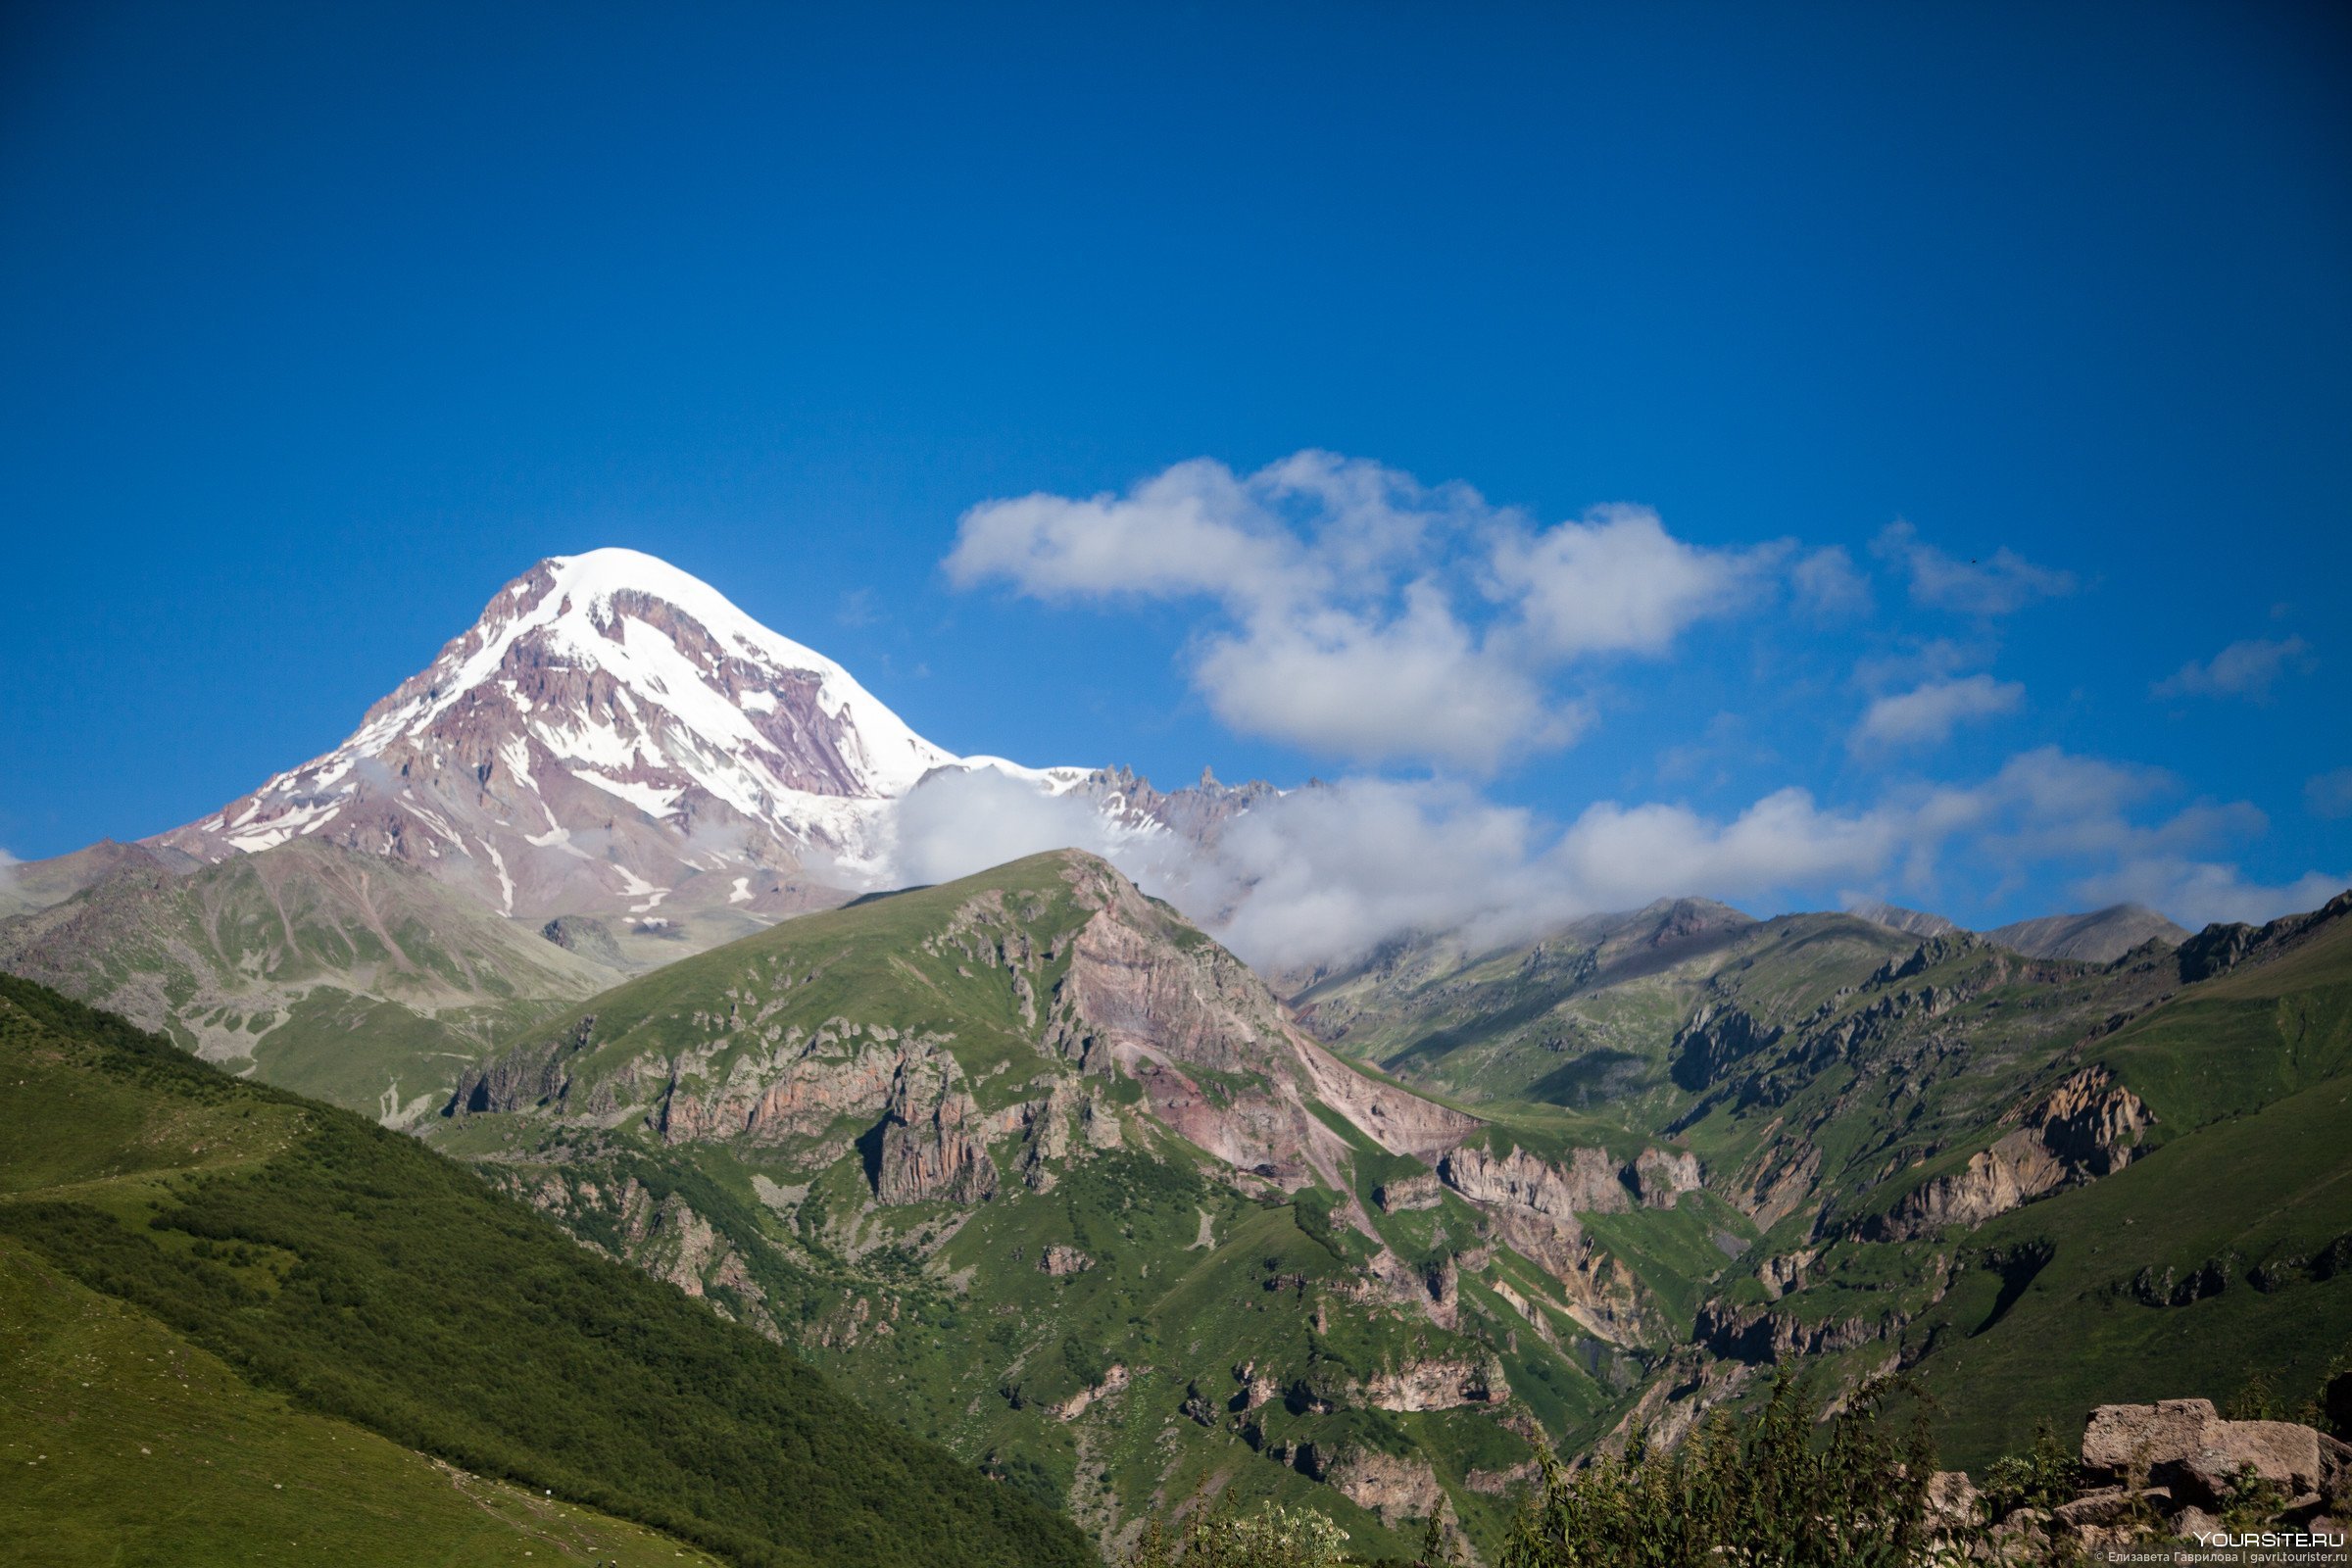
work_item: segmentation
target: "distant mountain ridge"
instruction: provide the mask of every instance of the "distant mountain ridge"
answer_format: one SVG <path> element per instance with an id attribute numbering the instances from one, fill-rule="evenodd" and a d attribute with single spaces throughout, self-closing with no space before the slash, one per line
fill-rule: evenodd
<path id="1" fill-rule="evenodd" d="M 2120 905 L 2084 913 L 2053 915 L 2012 923 L 1985 933 L 1989 940 L 2034 956 L 2111 962 L 2150 940 L 2177 948 L 2192 934 L 2157 911 L 2135 905 Z"/>
<path id="2" fill-rule="evenodd" d="M 2125 904 L 2087 912 L 2050 915 L 2023 920 L 1981 933 L 1988 940 L 2028 956 L 2110 963 L 2151 940 L 2178 949 L 2192 933 L 2146 906 Z M 1887 928 L 1920 937 L 1951 936 L 1967 929 L 1941 915 L 1868 900 L 1847 905 L 1846 913 Z"/>

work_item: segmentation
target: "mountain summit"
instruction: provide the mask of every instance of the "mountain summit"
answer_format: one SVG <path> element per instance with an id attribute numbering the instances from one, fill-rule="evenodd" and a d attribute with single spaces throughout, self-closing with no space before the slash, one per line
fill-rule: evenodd
<path id="1" fill-rule="evenodd" d="M 704 581 L 634 550 L 605 549 L 543 561 L 500 590 L 471 628 L 446 645 L 433 662 L 372 707 L 342 746 L 270 781 L 220 811 L 152 841 L 211 862 L 309 836 L 404 861 L 467 888 L 504 915 L 533 918 L 572 912 L 620 916 L 649 932 L 694 910 L 773 915 L 830 902 L 827 867 L 849 882 L 876 862 L 887 808 L 934 769 L 991 765 L 1055 790 L 1081 781 L 1083 769 L 1033 770 L 989 758 L 961 759 L 923 739 L 835 662 L 761 625 Z"/>

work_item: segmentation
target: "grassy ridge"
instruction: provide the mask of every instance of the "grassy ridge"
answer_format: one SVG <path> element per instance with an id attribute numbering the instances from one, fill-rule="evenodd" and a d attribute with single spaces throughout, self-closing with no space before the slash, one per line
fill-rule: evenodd
<path id="1" fill-rule="evenodd" d="M 464 1168 L 354 1116 L 218 1074 L 158 1039 L 24 982 L 0 978 L 0 1062 L 25 1114 L 0 1162 L 0 1233 L 14 1251 L 133 1308 L 215 1356 L 243 1381 L 482 1475 L 506 1478 L 657 1527 L 747 1564 L 1078 1564 L 1088 1553 L 1067 1524 L 858 1410 L 793 1355 L 633 1270 L 595 1257 L 526 1206 L 496 1197 Z"/>

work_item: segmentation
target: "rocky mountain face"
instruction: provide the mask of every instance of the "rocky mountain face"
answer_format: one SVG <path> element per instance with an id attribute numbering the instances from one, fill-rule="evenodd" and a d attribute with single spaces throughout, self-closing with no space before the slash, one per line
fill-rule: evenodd
<path id="1" fill-rule="evenodd" d="M 1127 1540 L 1152 1505 L 1217 1475 L 1250 1494 L 1318 1499 L 1373 1544 L 1407 1544 L 1433 1509 L 1492 1536 L 1508 1505 L 1481 1477 L 1534 1464 L 1534 1439 L 1591 1434 L 1644 1359 L 1670 1347 L 1672 1310 L 1627 1259 L 1740 1219 L 1704 1193 L 1701 1161 L 1669 1138 L 1639 1141 L 1619 1152 L 1519 1135 L 1358 1071 L 1308 1037 L 1244 964 L 1097 858 L 1069 852 L 797 920 L 620 986 L 528 1031 L 465 1076 L 431 1136 L 605 1249 L 675 1281 L 721 1311 L 803 1347 L 917 1427 L 1007 1477 L 1049 1489 L 1106 1543 Z"/>
<path id="2" fill-rule="evenodd" d="M 304 838 L 207 866 L 164 851 L 115 845 L 111 865 L 75 896 L 0 923 L 0 968 L 49 985 L 168 1035 L 200 1056 L 403 1125 L 442 1102 L 447 1085 L 496 1038 L 553 1007 L 604 989 L 627 972 L 618 962 L 555 944 L 407 865 Z"/>
<path id="3" fill-rule="evenodd" d="M 2035 1415 L 2181 1373 L 2180 1335 L 2192 1336 L 2211 1396 L 2225 1399 L 2250 1372 L 2309 1378 L 2352 1340 L 2352 1297 L 2324 1258 L 2352 1257 L 2352 1206 L 2334 1189 L 2348 1168 L 2342 1141 L 2317 1131 L 2352 1075 L 2352 894 L 2262 928 L 2220 925 L 2178 943 L 2163 930 L 2106 961 L 2035 956 L 1955 928 L 1921 936 L 1845 914 L 1725 922 L 1683 936 L 1658 912 L 1474 955 L 1440 942 L 1403 947 L 1296 998 L 1300 1021 L 1335 1051 L 1446 1097 L 1489 1123 L 1487 1140 L 1563 1138 L 1577 1146 L 1542 1182 L 1500 1160 L 1475 1172 L 1472 1190 L 1526 1192 L 1540 1211 L 1572 1200 L 1582 1230 L 1602 1239 L 1648 1186 L 1626 1155 L 1639 1140 L 1672 1141 L 1691 1158 L 1694 1190 L 1670 1201 L 1719 1200 L 1737 1217 L 1679 1257 L 1622 1251 L 1652 1298 L 1678 1302 L 1676 1327 L 1613 1420 L 1671 1442 L 1712 1404 L 1748 1399 L 1772 1368 L 1817 1362 L 1835 1379 L 1902 1366 L 1936 1388 L 1967 1390 L 1948 1436 L 1969 1460 L 2024 1446 Z M 2203 1313 L 2213 1328 L 2110 1320 L 2116 1300 L 2147 1311 Z M 1400 1182 L 1387 1200 L 1408 1206 L 1422 1190 Z"/>

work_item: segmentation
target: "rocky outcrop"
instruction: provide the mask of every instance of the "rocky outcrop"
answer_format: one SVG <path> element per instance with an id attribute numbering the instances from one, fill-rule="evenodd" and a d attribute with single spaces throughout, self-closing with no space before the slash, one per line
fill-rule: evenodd
<path id="1" fill-rule="evenodd" d="M 1357 1277 L 1338 1282 L 1334 1288 L 1339 1295 L 1365 1304 L 1384 1303 L 1424 1314 L 1435 1326 L 1450 1331 L 1458 1326 L 1459 1298 L 1459 1268 L 1450 1256 L 1423 1268 L 1413 1267 L 1385 1247 L 1379 1250 Z"/>
<path id="2" fill-rule="evenodd" d="M 564 1102 L 570 1090 L 570 1062 L 588 1049 L 593 1037 L 595 1014 L 583 1017 L 565 1039 L 515 1048 L 489 1062 L 472 1067 L 464 1074 L 443 1112 L 445 1116 L 459 1113 L 513 1112 Z"/>
<path id="3" fill-rule="evenodd" d="M 1421 1171 L 1384 1183 L 1375 1189 L 1373 1197 L 1384 1212 L 1392 1213 L 1436 1208 L 1442 1203 L 1442 1188 L 1438 1175 L 1432 1171 Z"/>
<path id="4" fill-rule="evenodd" d="M 1126 1366 L 1114 1363 L 1108 1368 L 1100 1382 L 1078 1393 L 1053 1408 L 1054 1415 L 1065 1422 L 1076 1420 L 1097 1402 L 1123 1392 L 1129 1385 L 1131 1374 Z"/>
<path id="5" fill-rule="evenodd" d="M 658 1194 L 631 1176 L 618 1181 L 570 1178 L 558 1171 L 491 1168 L 495 1183 L 576 1231 L 607 1239 L 590 1245 L 597 1250 L 614 1255 L 674 1286 L 690 1297 L 707 1299 L 724 1315 L 741 1318 L 773 1339 L 777 1332 L 765 1309 L 765 1294 L 731 1242 L 676 1192 Z"/>
<path id="6" fill-rule="evenodd" d="M 1696 1156 L 1689 1152 L 1646 1149 L 1638 1156 L 1630 1168 L 1630 1184 L 1640 1202 L 1646 1207 L 1673 1208 L 1683 1193 L 1698 1190 L 1702 1187 L 1702 1171 Z"/>
<path id="7" fill-rule="evenodd" d="M 1758 1307 L 1735 1308 L 1711 1302 L 1701 1308 L 1692 1331 L 1696 1342 L 1718 1356 L 1754 1365 L 1784 1364 L 1802 1357 L 1843 1351 L 1896 1337 L 1910 1320 L 1906 1313 L 1890 1311 L 1876 1318 L 1850 1317 L 1808 1322 L 1785 1311 Z"/>
<path id="8" fill-rule="evenodd" d="M 1103 1100 L 1099 1083 L 1057 1077 L 1045 1099 L 1021 1107 L 1018 1112 L 1026 1131 L 1019 1164 L 1024 1184 L 1037 1192 L 1051 1191 L 1057 1181 L 1056 1166 L 1088 1153 L 1121 1147 L 1124 1137 L 1116 1111 Z"/>
<path id="9" fill-rule="evenodd" d="M 877 1198 L 885 1203 L 902 1204 L 940 1199 L 962 1203 L 981 1202 L 995 1194 L 999 1174 L 980 1135 L 980 1115 L 951 1053 L 933 1046 L 903 1057 L 896 1068 L 886 1107 L 874 1183 Z"/>
<path id="10" fill-rule="evenodd" d="M 1492 1358 L 1433 1357 L 1409 1362 L 1375 1374 L 1365 1382 L 1355 1396 L 1363 1403 L 1394 1412 L 1412 1412 L 1451 1408 L 1469 1404 L 1499 1404 L 1509 1399 L 1510 1390 L 1498 1362 Z"/>
<path id="11" fill-rule="evenodd" d="M 1786 1033 L 1780 1025 L 1767 1025 L 1740 1008 L 1711 1005 L 1702 1006 L 1675 1037 L 1671 1049 L 1671 1074 L 1677 1085 L 1690 1092 L 1699 1092 L 1718 1079 L 1733 1065 L 1777 1044 Z"/>
<path id="12" fill-rule="evenodd" d="M 1496 1238 L 1546 1271 L 1560 1286 L 1567 1310 L 1598 1337 L 1620 1343 L 1635 1331 L 1640 1302 L 1629 1277 L 1583 1233 L 1579 1212 L 1627 1212 L 1635 1201 L 1623 1170 L 1600 1150 L 1579 1149 L 1565 1164 L 1549 1163 L 1521 1149 L 1499 1156 L 1488 1150 L 1473 1147 L 1451 1151 L 1440 1163 L 1439 1174 L 1446 1185 L 1489 1211 Z"/>
<path id="13" fill-rule="evenodd" d="M 1858 1229 L 1866 1240 L 1898 1241 L 1929 1237 L 1949 1226 L 1975 1227 L 2033 1199 L 2112 1173 L 2132 1159 L 2138 1135 L 2155 1119 L 2137 1096 L 2114 1081 L 2106 1068 L 2092 1065 L 2077 1071 L 2017 1118 L 2022 1125 L 1971 1158 L 1959 1169 L 1929 1180 L 1904 1196 L 1884 1213 L 1865 1220 Z"/>
<path id="14" fill-rule="evenodd" d="M 2352 1447 L 2293 1422 L 2224 1420 L 2204 1398 L 2183 1398 L 2148 1404 L 2099 1406 L 2086 1423 L 2071 1496 L 2052 1497 L 2044 1507 L 2009 1493 L 2005 1501 L 1977 1489 L 1963 1472 L 1938 1472 L 1929 1484 L 1927 1517 L 1936 1544 L 1923 1560 L 2010 1562 L 2191 1559 L 2167 1546 L 2282 1547 L 2281 1560 L 2339 1561 L 2346 1540 L 2345 1524 L 2330 1515 L 2345 1495 Z"/>
<path id="15" fill-rule="evenodd" d="M 1500 1155 L 1475 1147 L 1452 1150 L 1443 1157 L 1438 1173 L 1446 1184 L 1476 1203 L 1529 1210 L 1573 1231 L 1579 1212 L 1624 1212 L 1633 1206 L 1632 1196 L 1621 1176 L 1618 1164 L 1599 1149 L 1574 1149 L 1566 1164 L 1555 1164 L 1518 1148 Z"/>
<path id="16" fill-rule="evenodd" d="M 616 970 L 626 969 L 627 962 L 610 926 L 600 919 L 581 915 L 564 915 L 548 921 L 541 929 L 541 937 L 557 946 Z"/>
<path id="17" fill-rule="evenodd" d="M 1272 997 L 1247 967 L 1212 942 L 1179 942 L 1163 917 L 1124 879 L 1092 858 L 1073 857 L 1068 875 L 1078 896 L 1095 910 L 1069 941 L 1069 965 L 1055 987 L 1054 1015 L 1046 1043 L 1089 1071 L 1107 1070 L 1109 1055 L 1124 1047 L 1175 1063 L 1229 1073 L 1260 1071 L 1284 1055 L 1285 1026 Z"/>
<path id="18" fill-rule="evenodd" d="M 1090 1255 L 1075 1248 L 1053 1243 L 1042 1250 L 1038 1265 L 1041 1271 L 1053 1277 L 1065 1277 L 1092 1269 L 1096 1265 Z"/>
<path id="19" fill-rule="evenodd" d="M 1459 1145 L 1485 1125 L 1479 1119 L 1360 1075 L 1322 1048 L 1292 1034 L 1290 1043 L 1305 1072 L 1308 1089 L 1389 1152 L 1428 1159 Z"/>
<path id="20" fill-rule="evenodd" d="M 2258 928 L 2243 923 L 2212 924 L 2180 943 L 2176 956 L 2180 978 L 2186 985 L 2217 977 L 2257 956 L 2267 957 L 2296 943 L 2321 926 L 2352 914 L 2352 891 L 2337 895 L 2319 910 L 2281 917 Z"/>
<path id="21" fill-rule="evenodd" d="M 894 1082 L 908 1052 L 936 1050 L 935 1041 L 903 1042 L 894 1029 L 864 1027 L 833 1018 L 805 1040 L 795 1028 L 771 1048 L 739 1050 L 722 1079 L 701 1077 L 692 1058 L 677 1063 L 663 1092 L 657 1127 L 667 1144 L 739 1139 L 753 1145 L 778 1145 L 820 1136 L 845 1120 L 867 1123 L 886 1109 Z"/>
<path id="22" fill-rule="evenodd" d="M 1293 1463 L 1300 1472 L 1334 1489 L 1392 1527 L 1404 1519 L 1431 1517 L 1446 1506 L 1446 1494 L 1427 1460 L 1388 1453 L 1359 1445 L 1345 1445 L 1329 1450 L 1313 1442 L 1298 1446 Z"/>

